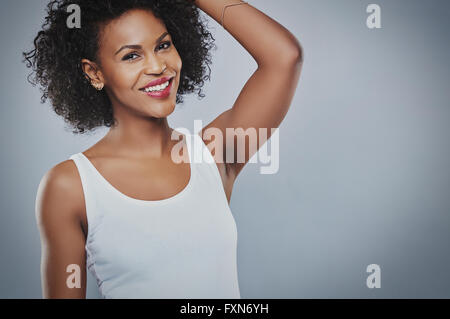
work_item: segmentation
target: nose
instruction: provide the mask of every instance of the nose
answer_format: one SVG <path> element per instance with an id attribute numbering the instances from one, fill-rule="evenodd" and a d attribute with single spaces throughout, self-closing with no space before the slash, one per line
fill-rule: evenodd
<path id="1" fill-rule="evenodd" d="M 156 55 L 150 55 L 152 56 L 148 56 L 145 62 L 144 68 L 143 72 L 146 74 L 159 74 L 163 73 L 166 68 L 166 64 L 163 57 L 160 57 Z"/>

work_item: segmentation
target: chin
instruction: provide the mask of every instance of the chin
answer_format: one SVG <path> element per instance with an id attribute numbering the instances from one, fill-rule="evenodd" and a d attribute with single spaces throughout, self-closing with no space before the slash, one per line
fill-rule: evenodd
<path id="1" fill-rule="evenodd" d="M 152 105 L 151 108 L 151 116 L 155 118 L 164 118 L 168 116 L 174 112 L 175 108 L 175 103 L 173 102 L 168 102 L 166 103 L 162 103 L 158 105 Z"/>

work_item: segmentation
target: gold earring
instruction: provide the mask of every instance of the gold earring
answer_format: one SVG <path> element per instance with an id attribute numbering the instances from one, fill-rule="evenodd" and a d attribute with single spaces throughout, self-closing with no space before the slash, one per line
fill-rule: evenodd
<path id="1" fill-rule="evenodd" d="M 97 83 L 91 83 L 94 88 L 99 91 L 101 91 L 103 89 L 104 85 L 103 83 L 99 82 Z"/>

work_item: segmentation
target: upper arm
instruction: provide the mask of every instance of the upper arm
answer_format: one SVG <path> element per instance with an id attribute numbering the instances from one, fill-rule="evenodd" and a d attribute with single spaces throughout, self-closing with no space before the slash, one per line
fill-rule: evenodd
<path id="1" fill-rule="evenodd" d="M 80 211 L 84 199 L 80 193 L 81 186 L 74 163 L 70 159 L 57 165 L 47 172 L 42 179 L 39 185 L 36 200 L 36 218 L 41 238 L 42 257 L 41 262 L 42 289 L 44 298 L 85 298 L 86 286 L 85 251 L 84 252 L 85 238 L 81 224 Z M 78 265 L 80 270 L 80 288 L 69 288 L 66 282 L 69 276 L 75 274 L 73 269 L 67 272 L 67 267 L 74 264 Z"/>
<path id="2" fill-rule="evenodd" d="M 231 109 L 227 110 L 206 126 L 204 130 L 211 127 L 217 128 L 222 132 L 223 140 L 222 152 L 224 161 L 230 174 L 236 177 L 248 161 L 269 138 L 272 134 L 272 129 L 277 129 L 287 113 L 293 98 L 299 79 L 303 63 L 303 55 L 301 46 L 297 41 L 298 46 L 293 46 L 292 53 L 285 54 L 272 64 L 259 65 L 257 69 L 245 84 Z M 245 141 L 245 148 L 238 148 L 240 139 Z M 238 156 L 240 152 L 245 160 L 240 160 Z M 226 160 L 231 157 L 232 163 Z M 228 139 L 234 143 L 226 143 Z M 250 147 L 251 142 L 255 147 Z M 228 133 L 226 128 L 230 129 Z"/>

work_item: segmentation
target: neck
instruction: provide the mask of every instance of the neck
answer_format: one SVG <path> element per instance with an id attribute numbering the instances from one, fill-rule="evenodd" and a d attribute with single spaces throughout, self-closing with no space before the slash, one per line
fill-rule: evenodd
<path id="1" fill-rule="evenodd" d="M 116 154 L 123 155 L 129 157 L 144 158 L 161 158 L 166 156 L 170 156 L 172 142 L 171 135 L 173 130 L 169 126 L 166 117 L 162 118 L 154 118 L 134 117 L 130 118 L 124 117 L 119 117 L 116 126 L 111 128 L 104 139 L 112 149 L 114 149 Z"/>

